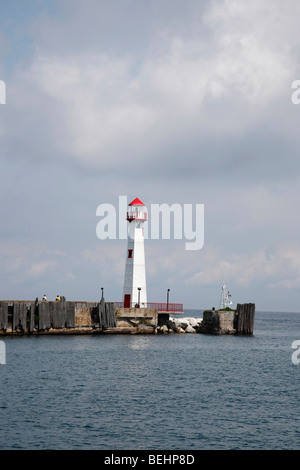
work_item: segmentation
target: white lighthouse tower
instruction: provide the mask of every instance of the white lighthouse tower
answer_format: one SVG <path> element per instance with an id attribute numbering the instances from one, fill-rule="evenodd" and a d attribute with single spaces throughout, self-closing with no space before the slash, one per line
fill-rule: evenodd
<path id="1" fill-rule="evenodd" d="M 128 233 L 128 241 L 124 283 L 124 289 L 123 293 L 124 307 L 127 308 L 138 306 L 142 308 L 147 306 L 146 278 L 145 265 L 144 240 L 144 229 L 143 225 L 147 218 L 146 206 L 137 198 L 129 204 L 127 215 L 127 221 L 129 222 Z"/>

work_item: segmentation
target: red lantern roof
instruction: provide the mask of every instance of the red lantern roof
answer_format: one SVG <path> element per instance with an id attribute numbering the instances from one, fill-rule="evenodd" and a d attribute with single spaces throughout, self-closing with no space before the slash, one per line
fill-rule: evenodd
<path id="1" fill-rule="evenodd" d="M 129 206 L 136 205 L 140 205 L 144 206 L 144 204 L 137 198 L 135 199 L 130 203 L 129 202 Z"/>

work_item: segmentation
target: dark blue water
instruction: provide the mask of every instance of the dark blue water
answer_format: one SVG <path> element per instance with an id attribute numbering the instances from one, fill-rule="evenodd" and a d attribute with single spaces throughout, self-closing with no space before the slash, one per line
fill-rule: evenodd
<path id="1" fill-rule="evenodd" d="M 38 337 L 6 338 L 6 365 L 0 365 L 0 449 L 129 449 L 159 450 L 244 449 L 300 449 L 300 406 L 299 402 L 300 366 L 292 363 L 292 342 L 300 339 L 300 314 L 284 313 L 264 313 L 256 312 L 253 337 L 211 336 L 197 334 L 175 335 L 138 335 Z M 186 312 L 186 316 L 194 316 L 195 312 Z"/>

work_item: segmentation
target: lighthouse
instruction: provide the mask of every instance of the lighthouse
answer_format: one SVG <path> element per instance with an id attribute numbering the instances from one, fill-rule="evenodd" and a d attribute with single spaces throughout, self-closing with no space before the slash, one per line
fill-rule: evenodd
<path id="1" fill-rule="evenodd" d="M 128 229 L 128 239 L 126 257 L 126 263 L 124 281 L 124 289 L 123 294 L 124 308 L 138 307 L 147 307 L 146 277 L 145 266 L 144 237 L 144 222 L 147 221 L 147 214 L 146 207 L 137 197 L 128 205 L 127 220 L 129 224 Z"/>

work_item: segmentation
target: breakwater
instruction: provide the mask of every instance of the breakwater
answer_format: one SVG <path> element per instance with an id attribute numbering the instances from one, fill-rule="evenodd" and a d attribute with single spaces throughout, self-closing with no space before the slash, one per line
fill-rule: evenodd
<path id="1" fill-rule="evenodd" d="M 255 304 L 238 304 L 236 310 L 226 309 L 217 311 L 213 309 L 204 311 L 202 319 L 189 317 L 183 318 L 177 318 L 166 312 L 160 312 L 156 309 L 148 308 L 116 308 L 112 302 L 107 302 L 103 299 L 99 302 L 81 302 L 67 301 L 63 296 L 60 301 L 11 301 L 0 301 L 0 335 L 5 335 L 82 334 L 158 334 L 181 333 L 224 334 L 234 334 L 253 335 Z"/>

